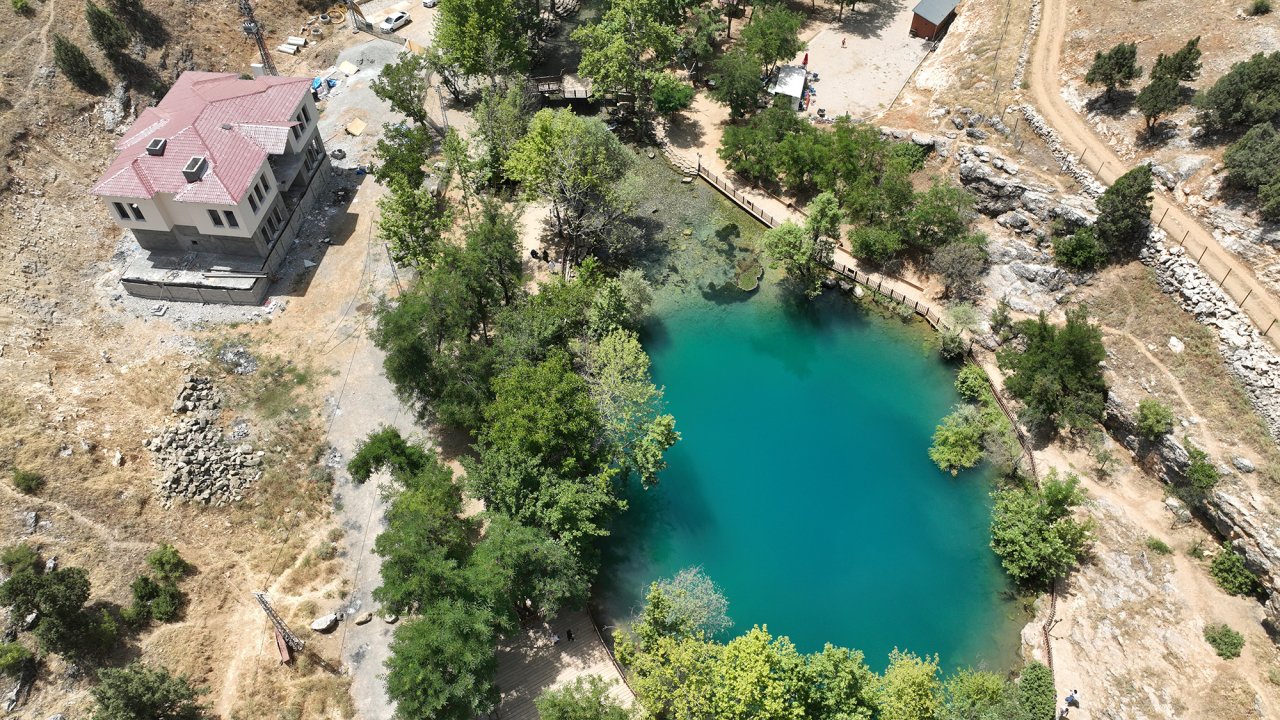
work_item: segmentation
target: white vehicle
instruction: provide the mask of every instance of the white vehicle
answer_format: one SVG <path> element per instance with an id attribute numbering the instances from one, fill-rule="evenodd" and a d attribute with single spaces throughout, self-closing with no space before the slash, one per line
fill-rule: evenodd
<path id="1" fill-rule="evenodd" d="M 392 14 L 380 23 L 379 30 L 384 33 L 390 33 L 403 27 L 409 23 L 411 18 L 407 12 L 400 11 Z"/>
<path id="2" fill-rule="evenodd" d="M 438 4 L 439 0 L 422 0 L 423 7 L 428 8 L 435 8 Z"/>

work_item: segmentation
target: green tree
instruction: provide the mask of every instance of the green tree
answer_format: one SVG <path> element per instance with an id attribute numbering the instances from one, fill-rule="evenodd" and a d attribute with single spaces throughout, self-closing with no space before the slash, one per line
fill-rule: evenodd
<path id="1" fill-rule="evenodd" d="M 838 200 L 833 192 L 827 190 L 813 198 L 805 208 L 806 219 L 805 230 L 815 241 L 821 238 L 839 238 L 842 218 Z"/>
<path id="2" fill-rule="evenodd" d="M 939 720 L 1021 720 L 1017 697 L 1009 683 L 1000 674 L 970 669 L 961 670 L 947 678 L 943 684 L 945 710 L 939 716 Z"/>
<path id="3" fill-rule="evenodd" d="M 108 11 L 95 4 L 90 0 L 86 0 L 85 11 L 85 17 L 91 36 L 99 47 L 109 56 L 117 55 L 123 52 L 128 46 L 131 40 L 131 35 L 127 27 L 118 19 Z"/>
<path id="4" fill-rule="evenodd" d="M 422 608 L 421 617 L 407 622 L 397 628 L 390 645 L 391 656 L 387 661 L 386 687 L 389 698 L 396 703 L 396 717 L 406 720 L 431 717 L 440 720 L 470 720 L 493 711 L 498 702 L 498 691 L 494 683 L 496 667 L 492 621 L 486 612 L 457 600 L 440 600 Z"/>
<path id="5" fill-rule="evenodd" d="M 652 93 L 656 82 L 661 82 L 662 69 L 673 60 L 680 43 L 675 26 L 664 22 L 661 2 L 654 0 L 613 0 L 599 22 L 578 28 L 571 38 L 582 46 L 582 53 L 578 72 L 592 79 L 594 92 L 608 92 L 631 95 L 639 108 L 653 105 Z"/>
<path id="6" fill-rule="evenodd" d="M 433 146 L 434 140 L 431 130 L 425 124 L 384 124 L 382 135 L 377 141 L 374 151 L 374 158 L 370 172 L 380 184 L 389 187 L 399 184 L 407 188 L 420 188 L 427 177 L 424 166 Z"/>
<path id="7" fill-rule="evenodd" d="M 397 61 L 383 66 L 379 74 L 370 84 L 370 88 L 377 97 L 390 104 L 395 111 L 413 120 L 416 124 L 425 125 L 429 119 L 424 105 L 428 91 L 427 78 L 430 71 L 426 54 L 403 52 Z"/>
<path id="8" fill-rule="evenodd" d="M 1134 80 L 1142 76 L 1142 68 L 1136 64 L 1137 52 L 1136 43 L 1119 43 L 1104 54 L 1100 51 L 1096 52 L 1094 60 L 1085 77 L 1085 82 L 1090 85 L 1100 85 L 1105 87 L 1105 95 L 1109 100 L 1117 87 L 1126 87 Z"/>
<path id="9" fill-rule="evenodd" d="M 382 583 L 374 592 L 375 599 L 392 612 L 404 613 L 457 595 L 463 584 L 461 570 L 471 552 L 470 535 L 474 528 L 473 522 L 460 517 L 462 506 L 461 494 L 449 468 L 435 460 L 432 465 L 416 474 L 397 478 L 403 487 L 394 497 L 386 513 L 386 528 L 375 540 L 373 551 L 382 558 L 381 573 Z"/>
<path id="10" fill-rule="evenodd" d="M 1028 484 L 998 490 L 992 493 L 994 501 L 991 528 L 991 545 L 1011 578 L 1020 585 L 1037 589 L 1049 587 L 1053 580 L 1064 575 L 1077 563 L 1090 539 L 1092 523 L 1072 518 L 1072 511 L 1085 500 L 1085 495 L 1075 474 L 1061 480 L 1053 468 L 1039 489 Z"/>
<path id="11" fill-rule="evenodd" d="M 105 668 L 98 673 L 98 684 L 90 690 L 96 704 L 92 720 L 204 720 L 207 708 L 198 701 L 207 691 L 192 686 L 186 677 L 172 675 L 164 669 L 135 662 L 122 668 Z"/>
<path id="12" fill-rule="evenodd" d="M 731 640 L 725 646 L 717 668 L 718 686 L 712 697 L 712 717 L 728 720 L 754 720 L 761 718 L 801 720 L 804 716 L 804 708 L 800 701 L 800 683 L 802 679 L 803 660 L 788 638 L 771 636 L 766 627 L 756 626 L 746 633 Z"/>
<path id="13" fill-rule="evenodd" d="M 771 71 L 780 62 L 788 61 L 805 48 L 798 36 L 799 31 L 805 20 L 800 14 L 778 7 L 755 10 L 750 23 L 741 30 L 738 43 L 756 60 L 757 68 L 764 66 Z"/>
<path id="14" fill-rule="evenodd" d="M 1246 566 L 1244 557 L 1237 553 L 1229 543 L 1223 543 L 1220 551 L 1213 559 L 1210 566 L 1210 574 L 1221 588 L 1226 592 L 1232 595 L 1250 595 L 1257 594 L 1262 587 L 1256 575 Z"/>
<path id="15" fill-rule="evenodd" d="M 1140 164 L 1117 179 L 1097 201 L 1099 215 L 1093 228 L 1099 243 L 1109 253 L 1115 256 L 1135 256 L 1147 240 L 1150 232 L 1152 205 L 1152 173 L 1149 164 Z"/>
<path id="16" fill-rule="evenodd" d="M 1099 242 L 1094 227 L 1083 227 L 1072 233 L 1053 237 L 1054 263 L 1072 270 L 1089 271 L 1102 266 L 1107 261 L 1107 253 Z"/>
<path id="17" fill-rule="evenodd" d="M 166 543 L 161 545 L 147 556 L 146 562 L 161 579 L 175 582 L 181 579 L 191 572 L 193 568 L 179 553 L 172 545 Z"/>
<path id="18" fill-rule="evenodd" d="M 906 218 L 907 238 L 912 244 L 921 249 L 936 248 L 962 238 L 974 216 L 972 194 L 958 186 L 936 181 L 927 191 L 918 195 L 912 208 Z"/>
<path id="19" fill-rule="evenodd" d="M 998 364 L 1007 374 L 1005 388 L 1023 404 L 1018 418 L 1033 430 L 1084 429 L 1100 421 L 1104 410 L 1106 385 L 1099 365 L 1106 356 L 1100 329 L 1089 322 L 1087 309 L 1082 306 L 1067 311 L 1065 326 L 1050 325 L 1043 313 L 1036 319 L 1016 323 L 1017 332 L 1025 338 L 1025 349 L 1007 348 L 997 354 Z"/>
<path id="20" fill-rule="evenodd" d="M 488 78 L 490 85 L 495 85 L 499 76 L 527 72 L 533 52 L 532 38 L 540 20 L 539 13 L 533 9 L 521 9 L 515 0 L 450 0 L 440 4 L 437 11 L 436 26 L 433 42 L 439 53 L 440 62 L 462 76 Z"/>
<path id="21" fill-rule="evenodd" d="M 1154 77 L 1137 95 L 1135 102 L 1145 119 L 1147 132 L 1153 131 L 1159 118 L 1177 109 L 1181 104 L 1181 92 L 1179 83 L 1176 77 L 1169 75 L 1161 75 Z"/>
<path id="22" fill-rule="evenodd" d="M 975 467 L 982 459 L 985 429 L 983 419 L 974 405 L 958 405 L 937 427 L 933 436 L 933 443 L 929 450 L 929 456 L 940 469 L 956 476 L 960 470 Z"/>
<path id="23" fill-rule="evenodd" d="M 1188 455 L 1188 463 L 1184 474 L 1186 482 L 1185 486 L 1175 487 L 1174 492 L 1182 499 L 1192 505 L 1198 505 L 1203 503 L 1208 493 L 1217 483 L 1219 479 L 1219 473 L 1207 453 L 1191 444 L 1189 439 L 1184 439 L 1184 447 Z"/>
<path id="24" fill-rule="evenodd" d="M 709 95 L 715 100 L 728 106 L 732 117 L 741 118 L 752 112 L 756 107 L 763 89 L 761 78 L 761 66 L 754 56 L 747 51 L 740 48 L 735 48 L 726 53 L 715 62 L 711 77 L 714 83 Z"/>
<path id="25" fill-rule="evenodd" d="M 474 137 L 479 139 L 486 163 L 488 181 L 495 184 L 506 179 L 506 162 L 511 149 L 526 133 L 536 105 L 536 99 L 530 96 L 523 77 L 514 77 L 507 83 L 483 88 L 472 114 L 476 126 Z"/>
<path id="26" fill-rule="evenodd" d="M 1160 77 L 1170 77 L 1179 82 L 1188 82 L 1194 80 L 1199 76 L 1201 68 L 1201 51 L 1198 46 L 1201 37 L 1197 36 L 1188 42 L 1180 49 L 1171 55 L 1160 54 L 1153 65 L 1151 72 L 1152 79 Z"/>
<path id="27" fill-rule="evenodd" d="M 1260 203 L 1262 216 L 1269 220 L 1280 219 L 1280 134 L 1272 123 L 1266 122 L 1254 126 L 1237 141 L 1226 149 L 1223 160 L 1228 171 L 1227 184 L 1232 187 L 1257 194 Z"/>
<path id="28" fill-rule="evenodd" d="M 640 269 L 632 268 L 620 273 L 617 277 L 607 279 L 596 289 L 587 313 L 588 326 L 593 337 L 601 337 L 617 330 L 640 331 L 647 317 L 652 300 L 652 288 Z"/>
<path id="29" fill-rule="evenodd" d="M 729 629 L 734 623 L 727 614 L 728 602 L 722 591 L 700 567 L 684 568 L 672 578 L 660 580 L 655 584 L 666 601 L 667 612 L 671 623 L 681 628 L 683 632 L 694 633 L 701 632 L 708 636 L 714 636 Z"/>
<path id="30" fill-rule="evenodd" d="M 812 135 L 815 131 L 794 112 L 786 108 L 773 106 L 754 116 L 745 125 L 731 125 L 725 128 L 718 154 L 731 170 L 753 183 L 775 180 L 782 170 L 779 144 L 793 134 Z"/>
<path id="31" fill-rule="evenodd" d="M 877 716 L 880 720 L 926 720 L 936 717 L 942 709 L 943 689 L 939 674 L 939 664 L 937 656 L 921 656 L 895 648 L 890 654 L 889 663 L 879 683 L 878 702 L 879 712 Z"/>
<path id="32" fill-rule="evenodd" d="M 356 452 L 348 462 L 347 469 L 353 480 L 358 483 L 366 482 L 375 471 L 385 468 L 397 479 L 411 477 L 434 468 L 437 462 L 433 454 L 419 446 L 406 441 L 397 429 L 389 426 L 383 426 L 369 434 L 359 445 Z"/>
<path id="33" fill-rule="evenodd" d="M 1025 720 L 1053 720 L 1056 712 L 1056 696 L 1053 671 L 1045 665 L 1037 661 L 1031 661 L 1025 665 L 1019 677 L 1018 686 L 1020 703 Z"/>
<path id="34" fill-rule="evenodd" d="M 100 92 L 105 85 L 105 81 L 89 59 L 81 49 L 64 36 L 58 33 L 53 33 L 54 53 L 54 60 L 57 67 L 76 87 L 87 92 Z"/>
<path id="35" fill-rule="evenodd" d="M 1137 425 L 1139 433 L 1144 437 L 1150 440 L 1155 440 L 1168 433 L 1173 429 L 1174 417 L 1171 407 L 1153 398 L 1144 398 L 1139 401 L 1137 416 Z"/>
<path id="36" fill-rule="evenodd" d="M 502 514 L 493 513 L 490 518 L 484 537 L 474 550 L 466 569 L 467 590 L 482 604 L 503 632 L 511 632 L 519 628 L 520 614 L 527 610 L 544 619 L 553 618 L 561 608 L 581 606 L 587 600 L 590 578 L 579 557 L 569 548 L 552 538 L 541 528 L 523 525 Z"/>
<path id="37" fill-rule="evenodd" d="M 436 192 L 424 185 L 413 186 L 405 182 L 393 182 L 388 192 L 378 199 L 378 234 L 380 239 L 387 243 L 390 254 L 396 262 L 423 268 L 434 264 L 441 252 L 442 236 L 452 224 L 452 214 L 443 192 Z"/>
<path id="38" fill-rule="evenodd" d="M 811 231 L 789 221 L 765 232 L 762 238 L 763 245 L 774 266 L 782 266 L 791 282 L 808 297 L 815 297 L 822 292 L 821 281 L 826 276 L 835 248 L 835 239 L 825 236 L 815 237 Z"/>
<path id="39" fill-rule="evenodd" d="M 860 651 L 834 646 L 828 642 L 820 652 L 807 655 L 801 672 L 800 693 L 807 718 L 838 720 L 871 720 L 877 703 L 878 679 L 866 664 Z"/>
<path id="40" fill-rule="evenodd" d="M 669 73 L 663 72 L 654 74 L 651 80 L 651 97 L 654 110 L 661 115 L 669 115 L 687 109 L 690 105 L 696 93 L 694 87 Z"/>
<path id="41" fill-rule="evenodd" d="M 623 183 L 634 165 L 634 156 L 599 119 L 582 117 L 567 109 L 539 111 L 532 119 L 528 133 L 516 145 L 507 160 L 507 175 L 524 185 L 529 194 L 550 201 L 554 240 L 562 266 L 562 274 L 567 275 L 569 265 L 581 263 L 588 254 L 617 245 L 631 203 Z"/>
<path id="42" fill-rule="evenodd" d="M 28 544 L 24 542 L 5 548 L 0 557 L 0 566 L 10 575 L 26 572 L 37 574 L 43 569 L 43 564 L 37 551 Z"/>
<path id="43" fill-rule="evenodd" d="M 1280 50 L 1269 55 L 1258 53 L 1247 60 L 1237 63 L 1211 87 L 1195 98 L 1198 114 L 1197 121 L 1210 132 L 1238 133 L 1262 123 L 1274 123 L 1280 120 Z"/>
<path id="44" fill-rule="evenodd" d="M 646 488 L 656 484 L 658 475 L 666 466 L 663 455 L 679 438 L 673 416 L 664 412 L 663 392 L 653 385 L 649 372 L 649 357 L 644 351 L 636 334 L 620 328 L 607 334 L 597 342 L 587 345 L 582 356 L 589 393 L 614 456 L 614 464 L 619 467 L 623 478 L 635 474 Z"/>
<path id="45" fill-rule="evenodd" d="M 898 231 L 886 227 L 864 226 L 849 230 L 850 254 L 861 260 L 865 260 L 877 265 L 887 264 L 899 256 L 906 247 L 901 235 Z"/>
<path id="46" fill-rule="evenodd" d="M 634 715 L 632 711 L 620 705 L 610 694 L 610 685 L 597 675 L 591 675 L 584 677 L 579 677 L 572 683 L 553 690 L 545 690 L 535 701 L 540 720 L 631 720 Z"/>

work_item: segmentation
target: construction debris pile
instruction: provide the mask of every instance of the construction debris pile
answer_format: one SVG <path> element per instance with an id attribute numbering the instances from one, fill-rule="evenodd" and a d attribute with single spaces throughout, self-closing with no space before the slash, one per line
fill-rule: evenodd
<path id="1" fill-rule="evenodd" d="M 226 441 L 215 421 L 220 399 L 210 380 L 189 375 L 173 406 L 173 414 L 182 416 L 176 424 L 144 443 L 155 455 L 155 461 L 162 473 L 154 483 L 165 507 L 171 507 L 175 500 L 220 506 L 243 499 L 243 490 L 260 477 L 259 467 L 264 451 L 256 451 L 248 444 L 233 445 Z"/>

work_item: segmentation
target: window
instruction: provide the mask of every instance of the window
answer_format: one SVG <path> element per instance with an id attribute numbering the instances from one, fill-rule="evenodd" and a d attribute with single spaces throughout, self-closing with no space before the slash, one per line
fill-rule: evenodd
<path id="1" fill-rule="evenodd" d="M 255 215 L 259 212 L 259 205 L 257 200 L 254 195 L 250 194 L 248 197 L 249 204 Z"/>
<path id="2" fill-rule="evenodd" d="M 261 177 L 261 183 L 265 192 L 270 190 L 270 184 L 268 180 L 268 175 L 264 173 Z"/>
<path id="3" fill-rule="evenodd" d="M 219 227 L 223 227 L 224 224 L 217 210 L 209 209 L 207 211 L 214 226 Z"/>
<path id="4" fill-rule="evenodd" d="M 238 221 L 235 215 L 232 211 L 223 211 L 228 225 L 233 228 L 238 228 L 239 226 Z"/>
<path id="5" fill-rule="evenodd" d="M 301 114 L 304 120 L 304 124 L 309 124 L 311 120 L 308 110 L 305 104 L 300 107 Z"/>
<path id="6" fill-rule="evenodd" d="M 299 125 L 294 125 L 291 129 L 292 134 L 295 140 L 301 138 L 301 131 Z"/>
<path id="7" fill-rule="evenodd" d="M 123 204 L 119 202 L 114 202 L 113 204 L 116 212 L 119 218 L 123 220 L 129 220 L 130 218 L 129 214 Z"/>
<path id="8" fill-rule="evenodd" d="M 145 221 L 144 215 L 138 205 L 131 203 L 129 207 L 132 213 L 134 219 L 140 221 Z"/>

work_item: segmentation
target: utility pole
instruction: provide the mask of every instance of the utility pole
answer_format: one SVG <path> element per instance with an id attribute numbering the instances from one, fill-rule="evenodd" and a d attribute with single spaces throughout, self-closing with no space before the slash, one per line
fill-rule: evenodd
<path id="1" fill-rule="evenodd" d="M 274 76 L 278 74 L 266 47 L 262 32 L 262 24 L 255 18 L 253 8 L 249 0 L 238 0 L 239 13 L 243 16 L 242 30 L 246 36 L 253 38 L 257 46 L 264 72 L 268 75 Z"/>
<path id="2" fill-rule="evenodd" d="M 295 652 L 301 651 L 306 644 L 294 634 L 274 610 L 267 599 L 266 594 L 262 592 L 254 592 L 253 594 L 264 611 L 268 616 L 272 623 L 278 636 L 282 639 L 287 648 Z"/>

